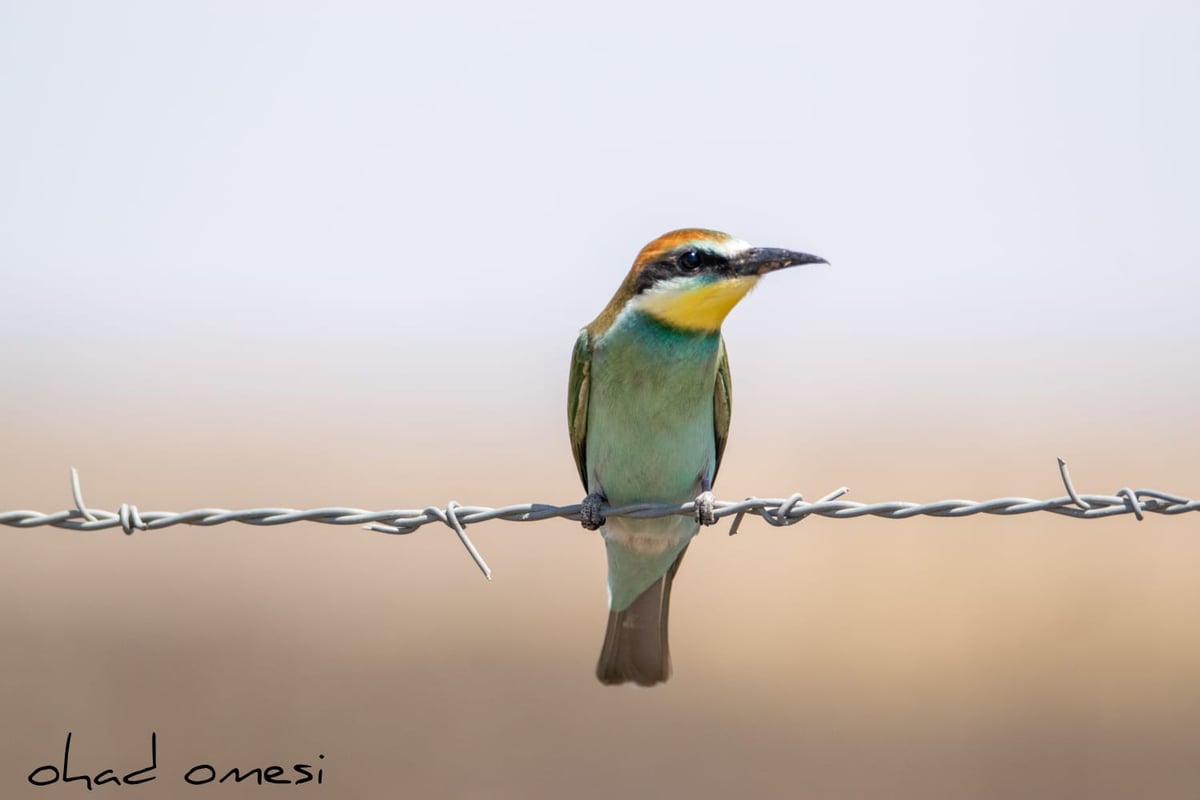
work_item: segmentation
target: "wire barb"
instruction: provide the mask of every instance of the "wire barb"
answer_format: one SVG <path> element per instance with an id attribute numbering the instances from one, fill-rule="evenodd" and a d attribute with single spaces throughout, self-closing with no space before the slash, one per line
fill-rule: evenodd
<path id="1" fill-rule="evenodd" d="M 79 476 L 77 469 L 73 466 L 70 468 L 72 493 L 76 508 L 79 514 L 83 516 L 87 521 L 95 522 L 96 518 L 87 508 L 83 500 Z"/>
<path id="2" fill-rule="evenodd" d="M 1129 502 L 1130 507 L 1136 518 L 1140 522 L 1144 520 L 1144 516 L 1142 512 L 1142 504 L 1136 493 L 1131 489 L 1126 487 L 1118 490 L 1115 495 L 1126 498 Z"/>
<path id="3" fill-rule="evenodd" d="M 1091 508 L 1076 492 L 1071 481 L 1065 460 L 1058 456 L 1057 461 L 1061 477 L 1068 495 L 1074 503 L 1086 511 Z"/>
<path id="4" fill-rule="evenodd" d="M 491 573 L 490 569 L 465 532 L 465 526 L 459 518 L 458 511 L 461 507 L 457 502 L 452 500 L 447 505 L 445 510 L 434 508 L 427 509 L 428 512 L 438 515 L 455 533 L 487 580 L 491 581 Z"/>

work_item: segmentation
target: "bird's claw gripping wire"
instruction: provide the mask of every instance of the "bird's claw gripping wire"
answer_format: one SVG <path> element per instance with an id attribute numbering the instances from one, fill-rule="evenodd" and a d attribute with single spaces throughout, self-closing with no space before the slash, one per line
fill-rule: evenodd
<path id="1" fill-rule="evenodd" d="M 714 494 L 710 491 L 704 491 L 695 498 L 694 507 L 694 519 L 702 526 L 709 526 L 714 525 L 717 521 L 715 514 L 715 499 Z"/>
<path id="2" fill-rule="evenodd" d="M 596 492 L 588 494 L 580 503 L 580 521 L 583 528 L 587 530 L 596 530 L 605 524 L 606 518 L 602 511 L 603 506 L 607 501 L 603 494 Z"/>

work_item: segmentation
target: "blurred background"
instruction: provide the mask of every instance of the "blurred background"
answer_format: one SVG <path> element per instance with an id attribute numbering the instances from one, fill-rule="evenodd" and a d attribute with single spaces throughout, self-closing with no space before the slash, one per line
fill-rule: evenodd
<path id="1" fill-rule="evenodd" d="M 753 3 L 610 3 L 602 9 L 543 4 L 0 2 L 0 510 L 71 508 L 68 467 L 79 467 L 88 504 L 149 510 L 338 505 L 372 509 L 581 499 L 564 423 L 567 366 L 576 331 L 603 307 L 643 243 L 676 226 L 712 226 L 759 244 L 818 252 L 832 265 L 771 275 L 724 325 L 738 392 L 717 497 L 820 495 L 846 484 L 859 502 L 1063 495 L 1054 457 L 1067 458 L 1080 492 L 1108 494 L 1125 485 L 1200 496 L 1199 370 L 1200 8 L 1189 2 Z M 182 528 L 136 534 L 0 529 L 0 796 L 78 797 L 81 784 L 33 789 L 25 776 L 58 758 L 71 730 L 73 772 L 130 771 L 148 763 L 150 731 L 158 732 L 158 797 L 191 794 L 180 776 L 196 763 L 243 768 L 321 762 L 325 781 L 290 791 L 330 797 L 1195 797 L 1200 786 L 1200 517 L 1081 521 L 1052 517 L 809 521 L 783 530 L 749 519 L 735 539 L 710 529 L 691 548 L 672 603 L 673 681 L 655 690 L 601 688 L 592 675 L 606 620 L 603 545 L 573 522 L 487 523 L 470 531 L 495 573 L 485 582 L 448 528 L 398 537 L 325 526 Z M 262 787 L 224 784 L 212 796 L 261 797 Z"/>

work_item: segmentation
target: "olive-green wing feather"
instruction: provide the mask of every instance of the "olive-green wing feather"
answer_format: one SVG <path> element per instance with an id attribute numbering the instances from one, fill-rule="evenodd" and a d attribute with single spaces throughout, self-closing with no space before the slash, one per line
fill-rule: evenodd
<path id="1" fill-rule="evenodd" d="M 731 416 L 732 386 L 727 352 L 722 337 L 719 348 L 717 376 L 715 382 L 713 407 L 716 462 L 713 477 L 714 481 L 719 468 L 728 437 Z"/>
<path id="2" fill-rule="evenodd" d="M 568 392 L 568 424 L 573 454 L 585 491 L 589 491 L 585 445 L 587 432 L 590 371 L 592 353 L 589 333 L 586 328 L 581 331 L 574 348 L 570 370 Z"/>

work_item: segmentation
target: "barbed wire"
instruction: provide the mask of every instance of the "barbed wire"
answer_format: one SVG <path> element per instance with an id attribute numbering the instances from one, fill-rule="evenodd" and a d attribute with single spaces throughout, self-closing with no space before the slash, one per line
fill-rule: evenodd
<path id="1" fill-rule="evenodd" d="M 490 580 L 490 569 L 465 532 L 466 526 L 497 519 L 522 522 L 559 518 L 580 520 L 580 504 L 561 506 L 538 503 L 517 504 L 500 507 L 465 506 L 451 500 L 446 506 L 374 511 L 345 507 L 324 507 L 304 510 L 272 507 L 235 510 L 203 508 L 182 512 L 160 511 L 140 512 L 135 505 L 122 503 L 116 512 L 91 509 L 84 503 L 77 470 L 71 468 L 71 485 L 75 508 L 47 514 L 30 510 L 0 511 L 0 524 L 22 529 L 46 526 L 79 531 L 96 531 L 119 527 L 128 535 L 135 530 L 157 530 L 176 525 L 211 526 L 234 522 L 263 526 L 308 522 L 335 525 L 360 525 L 366 530 L 404 536 L 434 522 L 445 524 L 453 530 L 484 575 Z M 1017 497 L 1003 497 L 985 501 L 951 499 L 922 503 L 899 501 L 862 503 L 837 499 L 849 491 L 845 486 L 810 503 L 799 492 L 786 498 L 750 498 L 740 501 L 714 501 L 714 518 L 734 517 L 728 535 L 736 535 L 745 516 L 753 513 L 774 527 L 791 526 L 810 516 L 838 519 L 872 516 L 890 519 L 905 519 L 918 516 L 959 518 L 979 514 L 1010 516 L 1044 511 L 1083 520 L 1131 514 L 1140 522 L 1147 513 L 1171 515 L 1200 511 L 1200 501 L 1157 490 L 1121 488 L 1111 495 L 1078 494 L 1073 486 L 1064 459 L 1058 458 L 1058 467 L 1067 495 L 1045 500 Z M 605 517 L 650 518 L 695 514 L 695 501 L 679 504 L 644 503 L 601 508 Z"/>

